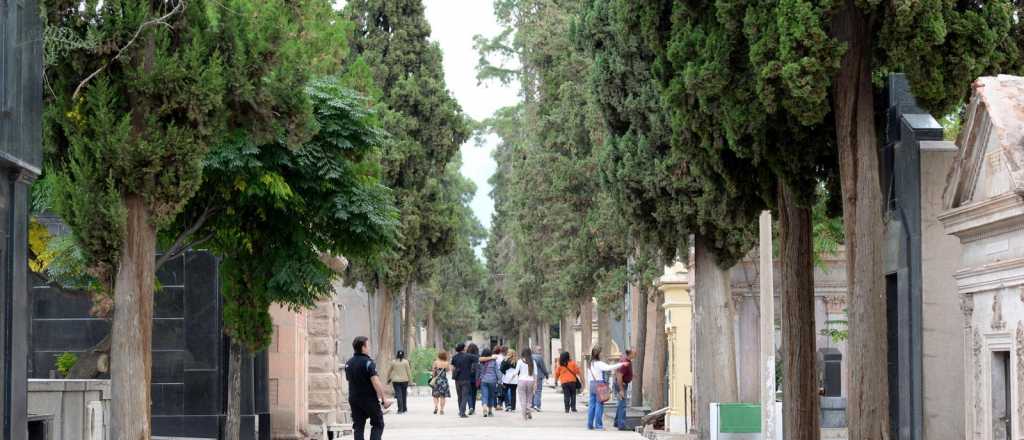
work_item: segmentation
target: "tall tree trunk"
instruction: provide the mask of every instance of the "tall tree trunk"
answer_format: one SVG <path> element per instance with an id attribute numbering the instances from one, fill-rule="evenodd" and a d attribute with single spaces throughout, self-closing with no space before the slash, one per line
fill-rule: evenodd
<path id="1" fill-rule="evenodd" d="M 395 350 L 395 326 L 393 313 L 394 307 L 394 301 L 393 292 L 388 288 L 380 285 L 375 293 L 376 316 L 377 314 L 376 327 L 370 341 L 370 348 L 374 359 L 376 360 L 378 371 L 385 371 L 389 365 Z"/>
<path id="2" fill-rule="evenodd" d="M 594 309 L 592 297 L 588 294 L 581 304 L 581 315 L 580 319 L 581 331 L 581 342 L 580 346 L 581 354 L 581 359 L 586 360 L 580 364 L 584 372 L 589 366 L 589 361 L 594 344 L 593 341 L 593 315 Z M 584 376 L 583 387 L 589 390 L 589 380 Z"/>
<path id="3" fill-rule="evenodd" d="M 879 178 L 879 164 L 875 123 L 873 86 L 871 80 L 872 18 L 865 15 L 855 0 L 844 0 L 833 18 L 833 36 L 847 45 L 834 86 L 834 110 L 842 189 L 847 258 L 849 332 L 848 351 L 857 355 L 850 357 L 848 397 L 849 438 L 868 440 L 888 439 L 890 434 L 886 297 L 884 287 L 882 203 Z"/>
<path id="4" fill-rule="evenodd" d="M 644 393 L 652 409 L 657 410 L 667 406 L 667 354 L 668 344 L 665 330 L 666 320 L 664 309 L 664 293 L 656 289 L 647 304 L 648 325 L 646 343 L 643 351 L 644 363 L 647 367 L 644 372 L 642 386 L 645 390 Z"/>
<path id="5" fill-rule="evenodd" d="M 569 311 L 562 319 L 560 326 L 560 338 L 563 350 L 569 353 L 572 359 L 580 359 L 575 346 L 575 325 L 576 313 L 573 311 Z"/>
<path id="6" fill-rule="evenodd" d="M 151 411 L 150 404 L 152 324 L 155 263 L 156 230 L 150 219 L 150 214 L 141 195 L 127 195 L 124 200 L 127 215 L 125 227 L 125 235 L 114 285 L 114 314 L 112 328 L 111 363 L 111 438 L 130 440 L 148 440 L 151 436 Z"/>
<path id="7" fill-rule="evenodd" d="M 608 311 L 608 306 L 598 306 L 597 310 L 598 332 L 598 344 L 602 352 L 602 359 L 607 360 L 613 354 L 612 352 L 613 342 L 611 336 L 611 321 L 610 314 Z"/>
<path id="8" fill-rule="evenodd" d="M 592 298 L 588 295 L 582 302 L 581 311 L 581 356 L 588 358 L 594 345 L 593 340 L 593 318 L 594 308 Z"/>
<path id="9" fill-rule="evenodd" d="M 543 353 L 546 361 L 550 361 L 552 352 L 551 351 L 551 324 L 547 322 L 543 322 L 538 328 L 539 332 L 539 344 L 542 348 Z"/>
<path id="10" fill-rule="evenodd" d="M 437 332 L 436 323 L 434 315 L 434 304 L 428 300 L 426 318 L 426 333 L 427 344 L 438 350 L 443 348 L 437 344 Z"/>
<path id="11" fill-rule="evenodd" d="M 736 402 L 738 398 L 738 386 L 736 372 L 735 325 L 735 307 L 731 293 L 730 279 L 728 270 L 720 266 L 714 253 L 704 237 L 697 235 L 695 244 L 696 260 L 695 264 L 696 290 L 694 301 L 694 311 L 696 355 L 694 370 L 694 392 L 697 402 L 699 439 L 705 440 L 709 439 L 710 402 Z"/>
<path id="12" fill-rule="evenodd" d="M 416 314 L 415 283 L 410 283 L 405 286 L 404 292 L 405 318 L 403 327 L 404 335 L 403 333 L 404 349 L 408 353 L 415 349 L 417 345 L 416 337 L 417 323 Z"/>
<path id="13" fill-rule="evenodd" d="M 783 425 L 786 438 L 792 440 L 816 440 L 820 438 L 819 409 L 820 405 L 817 380 L 814 293 L 812 227 L 811 210 L 797 205 L 792 192 L 785 184 L 779 184 L 779 216 L 781 302 L 782 316 L 781 325 L 783 357 Z"/>
<path id="14" fill-rule="evenodd" d="M 641 380 L 635 380 L 631 393 L 631 400 L 635 406 L 639 406 L 643 404 L 644 395 L 643 378 L 645 374 L 645 359 L 647 332 L 647 317 L 648 295 L 647 288 L 633 283 L 630 287 L 634 293 L 632 303 L 633 315 L 631 332 L 632 336 L 631 344 L 632 350 L 639 352 L 634 355 L 634 359 L 632 365 L 635 377 Z"/>
<path id="15" fill-rule="evenodd" d="M 234 338 L 230 338 L 229 351 L 229 362 L 226 417 L 225 420 L 223 438 L 226 440 L 238 440 L 240 436 L 241 400 L 241 375 L 242 347 Z"/>

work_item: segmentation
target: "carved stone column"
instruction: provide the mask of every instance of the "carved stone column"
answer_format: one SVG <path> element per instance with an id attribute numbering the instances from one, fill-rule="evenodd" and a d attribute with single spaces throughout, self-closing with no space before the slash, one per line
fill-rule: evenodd
<path id="1" fill-rule="evenodd" d="M 971 439 L 976 438 L 978 433 L 974 423 L 976 410 L 975 408 L 980 405 L 978 391 L 975 386 L 980 374 L 980 365 L 977 365 L 980 348 L 980 336 L 976 335 L 972 325 L 974 306 L 973 297 L 966 294 L 961 294 L 961 309 L 963 316 L 963 337 L 965 347 L 971 347 L 970 351 L 965 349 L 964 368 L 964 380 L 965 398 L 964 415 L 965 429 Z"/>

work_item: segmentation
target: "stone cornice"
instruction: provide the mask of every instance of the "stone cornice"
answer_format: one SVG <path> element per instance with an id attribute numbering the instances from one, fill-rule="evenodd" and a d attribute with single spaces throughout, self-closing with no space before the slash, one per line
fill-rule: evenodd
<path id="1" fill-rule="evenodd" d="M 1024 258 L 1015 258 L 991 263 L 980 266 L 965 268 L 960 270 L 954 274 L 954 278 L 958 280 L 959 292 L 965 294 L 971 294 L 1024 285 Z"/>
<path id="2" fill-rule="evenodd" d="M 955 235 L 960 238 L 962 243 L 973 241 L 989 236 L 995 232 L 1024 228 L 1024 197 L 1014 192 L 1009 192 L 1004 194 L 947 211 L 939 215 L 938 219 L 943 225 L 947 234 Z"/>

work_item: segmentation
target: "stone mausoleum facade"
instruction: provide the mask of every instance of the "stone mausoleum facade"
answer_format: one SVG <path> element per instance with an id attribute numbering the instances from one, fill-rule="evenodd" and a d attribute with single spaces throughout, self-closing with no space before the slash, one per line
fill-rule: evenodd
<path id="1" fill-rule="evenodd" d="M 325 428 L 342 426 L 348 423 L 347 386 L 340 368 L 352 354 L 351 342 L 356 336 L 369 334 L 369 304 L 367 291 L 361 287 L 347 287 L 339 280 L 331 297 L 318 301 L 314 309 L 294 311 L 275 305 L 271 311 L 274 322 L 274 338 L 268 350 L 269 360 L 269 397 L 274 439 L 287 440 L 320 437 Z"/>
<path id="2" fill-rule="evenodd" d="M 955 235 L 963 245 L 958 267 L 954 274 L 962 306 L 963 376 L 964 412 L 955 416 L 963 417 L 965 433 L 957 438 L 995 440 L 1024 438 L 1024 290 L 1024 78 L 1001 75 L 981 78 L 974 83 L 972 96 L 958 141 L 959 152 L 948 180 L 944 196 L 945 212 L 939 217 L 947 233 Z"/>

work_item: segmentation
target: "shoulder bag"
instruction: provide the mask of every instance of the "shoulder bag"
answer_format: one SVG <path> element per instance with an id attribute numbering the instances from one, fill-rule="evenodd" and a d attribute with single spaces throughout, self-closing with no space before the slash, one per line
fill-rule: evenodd
<path id="1" fill-rule="evenodd" d="M 599 381 L 595 378 L 594 392 L 597 396 L 598 400 L 601 404 L 608 402 L 611 398 L 611 391 L 609 386 L 602 373 L 602 379 Z M 593 367 L 589 368 L 590 375 L 593 375 Z"/>
<path id="2" fill-rule="evenodd" d="M 428 385 L 432 388 L 436 387 L 439 376 L 440 376 L 438 368 L 434 368 L 433 374 L 428 382 Z"/>

